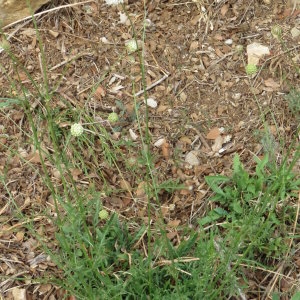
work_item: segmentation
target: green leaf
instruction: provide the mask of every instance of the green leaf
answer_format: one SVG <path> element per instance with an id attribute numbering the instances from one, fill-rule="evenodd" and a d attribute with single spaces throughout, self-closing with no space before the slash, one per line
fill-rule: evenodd
<path id="1" fill-rule="evenodd" d="M 247 191 L 253 195 L 254 197 L 256 194 L 256 189 L 254 185 L 253 184 L 249 184 L 247 187 Z"/>
<path id="2" fill-rule="evenodd" d="M 196 232 L 187 240 L 182 240 L 182 241 L 178 247 L 176 251 L 178 256 L 183 256 L 188 255 L 188 254 L 191 249 L 195 244 L 196 240 L 198 236 L 198 233 Z"/>
<path id="3" fill-rule="evenodd" d="M 232 206 L 235 212 L 239 214 L 242 214 L 243 213 L 243 209 L 240 204 L 239 202 L 234 202 Z"/>
<path id="4" fill-rule="evenodd" d="M 239 174 L 242 170 L 243 172 L 243 166 L 238 155 L 236 153 L 233 159 L 233 170 L 235 174 Z"/>
<path id="5" fill-rule="evenodd" d="M 257 163 L 256 168 L 256 174 L 259 176 L 263 176 L 264 174 L 264 172 L 263 171 L 269 160 L 268 154 L 267 154 L 263 157 L 264 158 L 260 160 L 258 157 L 254 157 L 255 162 Z"/>
<path id="6" fill-rule="evenodd" d="M 14 105 L 15 104 L 20 104 L 21 102 L 22 101 L 18 99 L 6 98 L 1 98 L 0 100 L 1 100 L 0 104 L 0 108 L 3 108 Z M 3 103 L 3 100 L 7 100 L 5 101 Z"/>
<path id="7" fill-rule="evenodd" d="M 219 186 L 220 184 L 225 183 L 231 181 L 229 180 L 231 179 L 226 176 L 218 175 L 216 176 L 206 176 L 205 179 L 210 188 L 216 193 L 221 195 L 224 196 L 225 196 L 225 194 L 223 190 Z"/>
<path id="8" fill-rule="evenodd" d="M 291 300 L 300 300 L 300 291 L 298 291 L 292 296 Z"/>
<path id="9" fill-rule="evenodd" d="M 204 226 L 220 219 L 229 214 L 228 213 L 226 210 L 225 210 L 219 207 L 216 208 L 208 213 L 208 215 L 198 220 L 198 224 L 202 226 Z"/>
<path id="10" fill-rule="evenodd" d="M 280 297 L 278 293 L 274 293 L 272 296 L 272 300 L 280 300 Z"/>

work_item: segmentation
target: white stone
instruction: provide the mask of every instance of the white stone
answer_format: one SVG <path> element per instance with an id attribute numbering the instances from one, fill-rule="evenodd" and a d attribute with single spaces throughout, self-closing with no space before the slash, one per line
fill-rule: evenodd
<path id="1" fill-rule="evenodd" d="M 258 65 L 259 61 L 263 56 L 271 54 L 269 48 L 258 43 L 254 42 L 254 43 L 247 45 L 248 64 Z"/>
<path id="2" fill-rule="evenodd" d="M 293 38 L 297 38 L 300 34 L 300 30 L 295 27 L 294 26 L 291 30 L 291 34 Z"/>
<path id="3" fill-rule="evenodd" d="M 156 100 L 152 98 L 148 98 L 145 102 L 147 105 L 148 106 L 152 108 L 157 108 L 158 105 Z"/>

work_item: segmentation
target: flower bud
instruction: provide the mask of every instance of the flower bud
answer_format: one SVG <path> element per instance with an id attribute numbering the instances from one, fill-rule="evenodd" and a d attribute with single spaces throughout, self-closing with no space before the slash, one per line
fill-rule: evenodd
<path id="1" fill-rule="evenodd" d="M 248 75 L 253 75 L 257 73 L 257 66 L 253 64 L 247 64 L 245 68 L 247 76 Z"/>
<path id="2" fill-rule="evenodd" d="M 78 123 L 76 123 L 72 125 L 71 128 L 71 135 L 76 136 L 76 137 L 81 135 L 82 134 L 84 130 L 82 125 Z"/>
<path id="3" fill-rule="evenodd" d="M 99 212 L 99 218 L 102 220 L 106 220 L 107 219 L 109 215 L 107 210 L 103 209 Z"/>
<path id="4" fill-rule="evenodd" d="M 128 53 L 130 54 L 137 51 L 138 50 L 138 46 L 137 42 L 133 39 L 131 40 L 130 40 L 126 42 L 125 43 L 126 48 Z"/>
<path id="5" fill-rule="evenodd" d="M 280 37 L 281 39 L 282 33 L 282 28 L 278 25 L 274 25 L 271 30 L 271 32 L 274 37 L 279 39 Z"/>
<path id="6" fill-rule="evenodd" d="M 114 112 L 113 112 L 109 114 L 107 119 L 110 123 L 114 123 L 118 121 L 119 119 L 118 114 Z"/>

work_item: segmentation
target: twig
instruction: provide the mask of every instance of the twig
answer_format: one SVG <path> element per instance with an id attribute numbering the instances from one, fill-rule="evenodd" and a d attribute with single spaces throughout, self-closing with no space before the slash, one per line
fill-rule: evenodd
<path id="1" fill-rule="evenodd" d="M 50 71 L 52 71 L 58 68 L 75 59 L 78 59 L 79 57 L 86 56 L 91 56 L 92 54 L 93 53 L 89 53 L 83 52 L 84 53 L 80 53 L 69 58 L 56 65 L 51 68 L 50 67 Z"/>
<path id="2" fill-rule="evenodd" d="M 144 93 L 144 91 L 147 91 L 151 89 L 162 82 L 163 81 L 167 78 L 168 78 L 169 74 L 167 74 L 165 75 L 161 78 L 149 86 L 144 89 L 141 90 L 134 95 L 134 97 L 138 97 L 140 95 Z"/>
<path id="3" fill-rule="evenodd" d="M 20 223 L 18 223 L 4 230 L 2 230 L 0 231 L 0 235 L 7 233 L 12 230 L 14 230 L 14 229 L 22 226 L 27 223 L 31 222 L 32 220 L 28 220 L 24 221 Z M 45 217 L 40 216 L 39 217 L 35 217 L 33 220 L 35 222 L 40 220 L 44 218 Z"/>
<path id="4" fill-rule="evenodd" d="M 32 17 L 37 17 L 47 13 L 62 9 L 62 8 L 66 8 L 71 7 L 88 3 L 93 2 L 95 2 L 95 0 L 87 0 L 89 1 L 85 1 L 71 4 L 64 5 L 57 7 L 38 13 L 32 15 L 16 21 L 5 26 L 1 29 L 3 30 L 8 28 L 23 21 L 30 19 L 32 20 Z"/>
<path id="5" fill-rule="evenodd" d="M 185 128 L 194 130 L 196 132 L 205 148 L 208 150 L 210 150 L 211 149 L 207 142 L 199 130 L 192 125 L 186 125 Z"/>
<path id="6" fill-rule="evenodd" d="M 225 59 L 229 56 L 234 55 L 232 54 L 236 53 L 236 51 L 232 51 L 228 53 L 223 56 L 219 59 L 216 60 L 212 62 L 210 66 L 209 65 L 208 69 L 213 66 L 219 63 Z"/>

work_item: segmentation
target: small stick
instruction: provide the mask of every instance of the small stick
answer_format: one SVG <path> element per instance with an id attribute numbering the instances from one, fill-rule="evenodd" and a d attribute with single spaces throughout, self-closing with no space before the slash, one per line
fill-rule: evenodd
<path id="1" fill-rule="evenodd" d="M 138 97 L 140 95 L 144 93 L 144 91 L 147 91 L 151 89 L 162 82 L 163 81 L 167 78 L 168 78 L 169 74 L 164 75 L 162 78 L 161 78 L 149 86 L 148 87 L 147 86 L 145 90 L 143 89 L 138 92 L 134 95 L 134 97 Z"/>
<path id="2" fill-rule="evenodd" d="M 207 150 L 210 150 L 211 149 L 207 142 L 201 133 L 198 129 L 191 125 L 187 125 L 185 126 L 187 129 L 191 129 L 195 131 L 199 137 L 202 143 Z"/>
<path id="3" fill-rule="evenodd" d="M 85 52 L 81 53 L 80 53 L 69 58 L 56 65 L 51 68 L 50 67 L 50 71 L 52 71 L 58 68 L 75 59 L 77 59 L 83 56 L 88 56 L 92 55 L 92 53 L 88 53 Z"/>
<path id="4" fill-rule="evenodd" d="M 226 54 L 220 58 L 212 62 L 210 66 L 207 68 L 209 68 L 219 63 L 225 59 L 229 56 L 233 55 L 233 54 L 237 52 L 235 51 L 231 51 L 233 52 L 230 52 Z"/>

